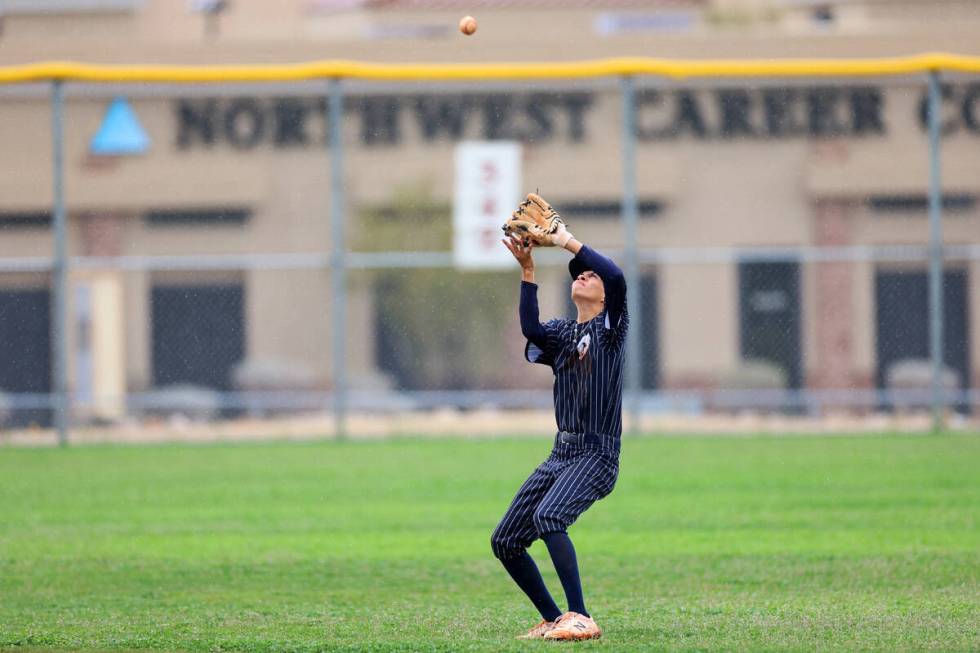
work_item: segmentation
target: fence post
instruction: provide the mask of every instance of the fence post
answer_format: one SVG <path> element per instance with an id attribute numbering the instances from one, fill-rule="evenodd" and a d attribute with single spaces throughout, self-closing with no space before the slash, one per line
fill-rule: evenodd
<path id="1" fill-rule="evenodd" d="M 634 77 L 628 75 L 621 78 L 622 112 L 622 136 L 623 194 L 621 208 L 624 238 L 624 272 L 628 289 L 630 326 L 627 336 L 626 384 L 629 414 L 629 432 L 640 433 L 640 381 L 642 360 L 639 337 L 642 326 L 641 322 L 642 312 L 638 259 L 638 240 L 637 231 L 638 215 L 636 153 L 636 135 L 635 82 Z"/>
<path id="2" fill-rule="evenodd" d="M 930 151 L 929 222 L 929 304 L 930 326 L 930 351 L 932 367 L 932 396 L 931 400 L 932 418 L 932 432 L 938 432 L 943 428 L 945 401 L 943 395 L 942 378 L 944 356 L 943 259 L 941 149 L 940 111 L 941 107 L 941 80 L 939 70 L 931 70 L 929 74 L 928 124 Z"/>
<path id="3" fill-rule="evenodd" d="M 52 373 L 54 384 L 54 416 L 59 446 L 67 446 L 69 439 L 70 417 L 70 399 L 68 391 L 68 357 L 67 334 L 68 294 L 67 220 L 64 193 L 64 89 L 62 80 L 56 79 L 51 82 L 52 145 L 53 215 L 54 256 L 53 264 L 52 331 L 53 360 Z"/>
<path id="4" fill-rule="evenodd" d="M 347 385 L 346 370 L 346 308 L 347 304 L 345 218 L 343 136 L 343 106 L 344 96 L 341 78 L 331 78 L 328 87 L 328 105 L 330 168 L 330 215 L 332 248 L 331 263 L 332 297 L 331 325 L 332 343 L 332 372 L 334 391 L 335 434 L 338 439 L 346 436 Z"/>

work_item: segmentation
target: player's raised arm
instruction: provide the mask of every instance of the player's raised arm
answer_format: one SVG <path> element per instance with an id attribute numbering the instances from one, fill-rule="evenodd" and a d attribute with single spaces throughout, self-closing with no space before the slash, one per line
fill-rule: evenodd
<path id="1" fill-rule="evenodd" d="M 539 312 L 537 300 L 537 286 L 534 282 L 534 264 L 531 250 L 533 246 L 529 243 L 525 244 L 522 240 L 514 236 L 509 236 L 502 241 L 521 266 L 522 274 L 521 293 L 519 311 L 522 334 L 531 342 L 543 350 L 547 343 L 547 334 L 539 319 Z"/>
<path id="2" fill-rule="evenodd" d="M 606 308 L 610 326 L 614 328 L 618 325 L 626 309 L 626 283 L 624 274 L 614 261 L 580 242 L 573 237 L 566 242 L 565 249 L 575 254 L 575 260 L 581 268 L 591 270 L 597 274 L 603 282 L 605 293 Z"/>

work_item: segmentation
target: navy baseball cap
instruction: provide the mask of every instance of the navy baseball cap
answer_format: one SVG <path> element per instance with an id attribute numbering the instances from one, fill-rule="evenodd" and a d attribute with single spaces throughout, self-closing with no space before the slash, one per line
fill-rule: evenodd
<path id="1" fill-rule="evenodd" d="M 573 280 L 577 278 L 582 272 L 592 270 L 576 257 L 573 257 L 568 264 L 568 269 Z"/>

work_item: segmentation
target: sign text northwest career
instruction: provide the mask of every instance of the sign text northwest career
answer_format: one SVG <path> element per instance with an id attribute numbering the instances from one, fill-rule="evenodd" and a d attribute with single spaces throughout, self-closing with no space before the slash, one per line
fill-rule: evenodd
<path id="1" fill-rule="evenodd" d="M 816 86 L 812 87 L 786 87 L 659 90 L 643 90 L 637 94 L 637 138 L 641 141 L 662 141 L 678 139 L 782 139 L 806 137 L 875 137 L 887 134 L 886 90 L 871 86 Z M 596 121 L 597 96 L 592 92 L 551 92 L 352 96 L 345 99 L 345 118 L 355 120 L 359 142 L 368 147 L 396 146 L 408 140 L 427 142 L 453 142 L 465 139 L 522 141 L 529 144 L 563 141 L 571 143 L 586 143 Z M 325 99 L 312 97 L 265 98 L 237 97 L 179 99 L 174 103 L 177 122 L 176 145 L 181 149 L 222 146 L 245 150 L 261 146 L 288 148 L 326 144 L 327 118 Z M 949 135 L 964 131 L 980 137 L 980 83 L 943 87 L 943 133 Z M 926 93 L 917 91 L 919 98 L 910 121 L 925 130 Z"/>

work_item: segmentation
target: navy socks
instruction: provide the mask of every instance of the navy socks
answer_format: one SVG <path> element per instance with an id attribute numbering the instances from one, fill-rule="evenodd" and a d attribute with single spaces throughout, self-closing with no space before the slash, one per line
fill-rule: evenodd
<path id="1" fill-rule="evenodd" d="M 575 550 L 573 545 L 567 534 L 563 532 L 551 532 L 541 536 L 547 547 L 566 595 L 569 611 L 578 613 L 586 616 L 590 616 L 585 608 Z"/>
<path id="2" fill-rule="evenodd" d="M 548 549 L 566 596 L 568 611 L 590 616 L 585 607 L 574 546 L 565 532 L 551 532 L 541 536 Z M 504 559 L 501 561 L 512 578 L 533 603 L 545 621 L 555 621 L 562 613 L 551 596 L 533 559 L 526 550 L 518 557 Z"/>
<path id="3" fill-rule="evenodd" d="M 554 622 L 562 613 L 551 596 L 532 557 L 525 549 L 520 556 L 500 560 L 505 568 L 516 583 L 537 608 L 543 619 Z"/>

